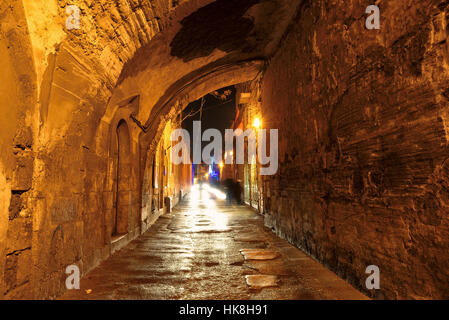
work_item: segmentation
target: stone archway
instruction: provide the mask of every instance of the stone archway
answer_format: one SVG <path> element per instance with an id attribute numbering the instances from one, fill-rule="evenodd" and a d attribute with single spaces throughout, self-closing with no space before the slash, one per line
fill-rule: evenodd
<path id="1" fill-rule="evenodd" d="M 190 21 L 215 0 L 156 1 L 112 1 L 105 3 L 82 1 L 76 3 L 81 9 L 81 30 L 67 30 L 64 23 L 67 18 L 64 1 L 37 1 L 14 1 L 12 7 L 0 9 L 2 19 L 0 43 L 0 56 L 8 54 L 13 60 L 3 60 L 5 85 L 22 89 L 20 104 L 7 102 L 0 106 L 8 116 L 12 113 L 11 106 L 17 105 L 18 115 L 4 117 L 4 144 L 8 143 L 8 158 L 0 166 L 0 181 L 12 181 L 14 167 L 21 169 L 13 176 L 21 179 L 17 184 L 0 188 L 0 209 L 6 213 L 0 220 L 0 240 L 12 238 L 12 242 L 0 241 L 0 249 L 20 253 L 20 258 L 9 257 L 8 269 L 14 270 L 19 264 L 36 266 L 30 274 L 20 274 L 5 288 L 0 280 L 0 291 L 7 291 L 9 296 L 20 296 L 25 292 L 41 297 L 54 297 L 66 289 L 60 277 L 48 277 L 49 273 L 63 275 L 65 264 L 78 264 L 83 275 L 97 265 L 122 244 L 134 238 L 140 232 L 142 173 L 146 164 L 142 161 L 156 135 L 157 129 L 179 100 L 181 105 L 202 93 L 221 87 L 216 73 L 226 72 L 233 83 L 252 78 L 260 71 L 261 62 L 244 69 L 241 64 L 264 61 L 274 50 L 296 10 L 277 10 L 281 8 L 296 8 L 300 1 L 243 1 L 254 5 L 247 14 L 254 18 L 254 31 L 246 41 L 237 39 L 238 43 L 249 42 L 255 44 L 247 48 L 232 45 L 236 39 L 228 39 L 235 29 L 211 36 L 212 43 L 185 59 L 181 44 L 199 32 L 208 34 L 209 27 L 206 21 L 184 27 L 182 20 Z M 47 250 L 51 245 L 54 228 L 61 230 L 64 256 L 49 260 Z M 8 230 L 16 231 L 21 221 L 28 235 L 17 241 L 15 235 L 9 236 Z M 137 97 L 138 108 L 130 109 L 136 121 L 130 120 L 126 101 L 130 97 Z M 124 240 L 110 246 L 112 233 L 128 233 Z M 5 255 L 0 258 L 0 276 L 14 279 L 5 273 Z M 17 122 L 22 130 L 17 133 L 9 128 Z M 245 9 L 229 16 L 239 19 Z M 8 213 L 12 196 L 13 202 L 11 220 Z M 218 1 L 232 9 L 232 2 Z M 14 66 L 16 75 L 9 72 L 9 66 Z M 22 211 L 23 203 L 33 210 Z M 138 124 L 149 129 L 143 132 Z M 216 39 L 221 46 L 215 48 Z"/>
<path id="2" fill-rule="evenodd" d="M 32 46 L 24 8 L 21 1 L 12 1 L 6 5 L 3 1 L 0 7 L 0 74 L 0 146 L 1 151 L 0 164 L 0 293 L 1 299 L 32 298 L 31 292 L 33 277 L 28 268 L 20 267 L 25 265 L 30 266 L 33 262 L 32 250 L 39 250 L 40 243 L 33 242 L 33 225 L 36 213 L 30 210 L 32 193 L 36 143 L 36 129 L 28 119 L 36 116 L 37 85 L 36 80 L 35 65 L 33 59 Z"/>

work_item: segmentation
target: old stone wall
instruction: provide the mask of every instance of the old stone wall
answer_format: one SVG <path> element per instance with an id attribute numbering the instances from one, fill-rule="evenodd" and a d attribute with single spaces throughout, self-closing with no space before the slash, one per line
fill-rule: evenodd
<path id="1" fill-rule="evenodd" d="M 266 201 L 267 221 L 279 234 L 307 252 L 361 290 L 377 298 L 449 298 L 448 284 L 449 279 L 447 247 L 449 249 L 448 190 L 448 74 L 446 19 L 449 9 L 446 1 L 381 1 L 381 30 L 365 30 L 367 1 L 352 0 L 348 1 L 305 1 L 301 11 L 279 51 L 272 60 L 263 80 L 262 109 L 264 120 L 272 128 L 279 128 L 279 146 L 280 170 L 276 176 L 267 179 Z M 379 265 L 381 273 L 381 291 L 367 292 L 365 268 L 370 265 Z"/>
<path id="2" fill-rule="evenodd" d="M 237 105 L 241 113 L 241 123 L 243 131 L 250 130 L 258 130 L 259 128 L 254 128 L 254 122 L 257 118 L 260 123 L 261 128 L 269 126 L 271 124 L 263 122 L 261 111 L 261 84 L 259 79 L 237 85 L 236 86 L 236 93 L 238 97 Z M 241 165 L 236 165 L 240 174 L 242 183 L 244 188 L 243 195 L 245 203 L 249 205 L 260 212 L 264 211 L 263 210 L 262 183 L 262 178 L 258 173 L 260 166 L 258 162 L 251 163 L 250 159 L 246 159 L 245 164 Z"/>
<path id="3" fill-rule="evenodd" d="M 0 4 L 0 108 L 3 116 L 0 121 L 0 298 L 53 298 L 64 292 L 65 267 L 76 263 L 84 274 L 148 227 L 152 210 L 150 181 L 153 147 L 158 145 L 166 120 L 190 101 L 219 88 L 256 78 L 266 57 L 270 56 L 261 84 L 260 108 L 263 128 L 280 128 L 280 170 L 276 176 L 263 179 L 263 207 L 268 223 L 282 236 L 306 251 L 360 289 L 365 290 L 365 267 L 378 264 L 381 271 L 381 290 L 368 293 L 379 298 L 447 298 L 449 223 L 446 216 L 449 199 L 448 129 L 449 113 L 447 18 L 449 7 L 445 1 L 378 1 L 381 9 L 381 30 L 366 30 L 365 25 L 367 1 L 358 0 L 340 1 L 310 0 L 275 1 L 149 0 L 73 0 L 82 12 L 81 29 L 68 31 L 65 26 L 67 1 L 54 0 L 2 0 Z M 165 195 L 176 194 L 190 173 L 186 168 L 177 168 L 179 178 Z M 118 219 L 128 218 L 118 233 L 114 225 L 117 204 L 129 204 Z M 300 11 L 278 46 L 279 40 L 300 4 Z M 236 21 L 255 25 L 242 35 Z M 224 26 L 217 35 L 209 32 L 217 21 Z M 130 170 L 119 170 L 122 157 Z M 125 156 L 120 151 L 121 141 L 126 141 Z"/>

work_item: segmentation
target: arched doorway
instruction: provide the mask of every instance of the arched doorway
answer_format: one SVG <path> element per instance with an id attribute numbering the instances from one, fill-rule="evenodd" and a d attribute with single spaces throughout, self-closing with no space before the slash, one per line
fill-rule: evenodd
<path id="1" fill-rule="evenodd" d="M 131 199 L 131 189 L 130 184 L 131 176 L 130 141 L 130 136 L 128 127 L 125 121 L 123 120 L 119 122 L 117 129 L 117 172 L 116 195 L 116 208 L 115 213 L 113 216 L 113 222 L 112 235 L 115 236 L 125 234 L 128 232 L 128 221 Z"/>

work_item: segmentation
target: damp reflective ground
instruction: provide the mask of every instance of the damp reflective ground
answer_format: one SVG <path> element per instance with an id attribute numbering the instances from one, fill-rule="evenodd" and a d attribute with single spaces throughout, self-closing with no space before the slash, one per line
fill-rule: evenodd
<path id="1" fill-rule="evenodd" d="M 263 217 L 247 207 L 235 205 L 227 205 L 220 192 L 207 186 L 201 188 L 196 187 L 172 213 L 163 215 L 149 231 L 115 254 L 81 280 L 81 290 L 67 292 L 61 299 L 222 299 L 226 300 L 259 299 L 367 299 L 364 295 L 330 271 L 290 244 L 279 238 L 263 225 Z"/>

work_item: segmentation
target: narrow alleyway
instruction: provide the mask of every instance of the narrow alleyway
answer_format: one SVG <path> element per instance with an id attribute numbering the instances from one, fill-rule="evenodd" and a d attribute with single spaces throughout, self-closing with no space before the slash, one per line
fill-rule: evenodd
<path id="1" fill-rule="evenodd" d="M 246 299 L 366 299 L 366 297 L 333 273 L 264 227 L 262 217 L 245 206 L 227 205 L 218 192 L 206 185 L 200 188 L 196 186 L 180 205 L 169 214 L 163 216 L 143 235 L 115 254 L 81 280 L 81 290 L 69 291 L 61 299 L 231 299 L 235 300 Z"/>

